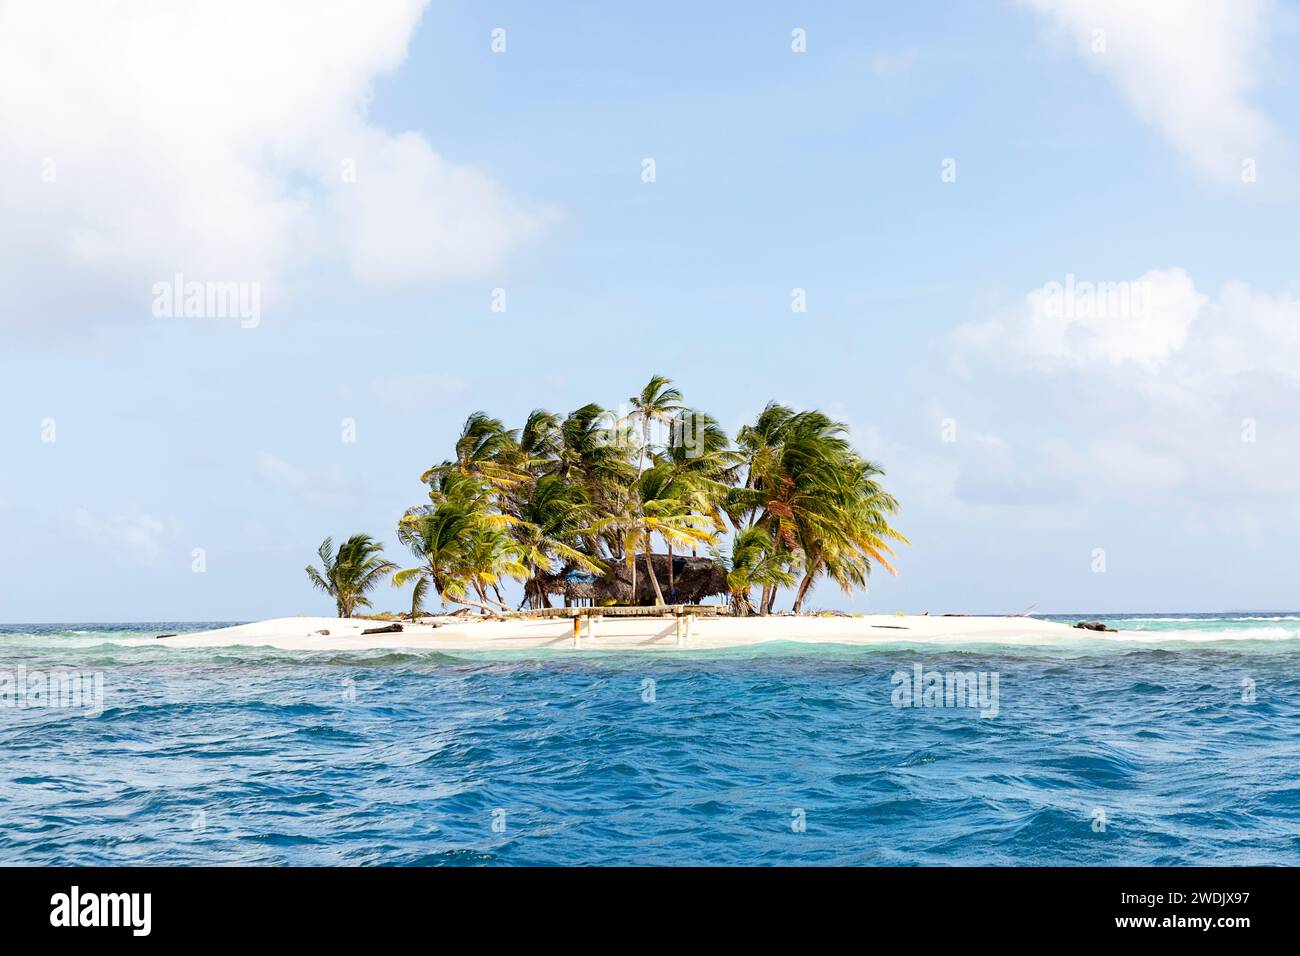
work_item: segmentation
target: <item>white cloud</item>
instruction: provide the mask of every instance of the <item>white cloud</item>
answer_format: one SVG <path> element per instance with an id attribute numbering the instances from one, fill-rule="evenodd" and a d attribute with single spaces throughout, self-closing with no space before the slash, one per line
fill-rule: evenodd
<path id="1" fill-rule="evenodd" d="M 401 66 L 427 0 L 226 2 L 83 4 L 0 2 L 0 151 L 7 174 L 0 180 L 0 216 L 7 226 L 0 242 L 0 280 L 12 305 L 5 314 L 37 319 L 134 302 L 147 315 L 151 283 L 180 272 L 193 279 L 260 281 L 270 286 L 312 262 L 342 260 L 364 283 L 391 284 L 481 275 L 539 227 L 539 218 L 516 204 L 485 174 L 442 157 L 417 133 L 391 134 L 369 123 L 366 113 L 374 79 Z"/>
<path id="2" fill-rule="evenodd" d="M 1052 304 L 1055 287 L 1066 285 L 1058 280 L 1025 294 L 1022 305 L 990 320 L 959 326 L 954 335 L 962 355 L 969 357 L 981 352 L 1006 366 L 1033 366 L 1048 370 L 1070 367 L 1098 374 L 1110 367 L 1119 380 L 1171 387 L 1183 386 L 1201 395 L 1242 375 L 1259 375 L 1269 372 L 1300 382 L 1300 297 L 1290 293 L 1270 294 L 1252 292 L 1248 284 L 1236 280 L 1225 283 L 1215 299 L 1199 291 L 1190 276 L 1181 267 L 1164 270 L 1152 270 L 1135 279 L 1088 284 L 1099 293 L 1092 298 L 1093 307 L 1077 291 L 1085 283 L 1070 276 L 1077 292 L 1073 304 Z M 1111 299 L 1122 303 L 1127 292 L 1132 309 L 1100 312 L 1101 290 L 1108 285 L 1115 296 Z"/>
<path id="3" fill-rule="evenodd" d="M 1069 482 L 1084 501 L 1122 500 L 1127 508 L 1146 498 L 1161 508 L 1183 501 L 1179 520 L 1198 521 L 1230 502 L 1244 520 L 1267 515 L 1279 497 L 1300 495 L 1300 418 L 1300 298 L 1290 294 L 1260 294 L 1240 282 L 1228 282 L 1215 297 L 1200 293 L 1183 269 L 1147 272 L 1141 279 L 1155 288 L 1150 315 L 1117 319 L 1045 317 L 1041 289 L 1026 295 L 1022 306 L 992 320 L 961 326 L 954 335 L 957 372 L 947 383 L 954 393 L 945 400 L 964 409 L 965 416 L 1004 421 L 1016 433 L 1007 437 L 1014 454 L 999 471 L 1027 482 Z M 965 450 L 969 468 L 989 470 Z"/>
<path id="4" fill-rule="evenodd" d="M 496 265 L 503 251 L 520 239 L 535 234 L 541 219 L 515 205 L 492 180 L 470 168 L 451 164 L 433 152 L 426 140 L 410 132 L 394 137 L 367 131 L 361 153 L 365 156 L 356 183 L 337 195 L 340 231 L 349 262 L 356 277 L 372 285 L 392 285 L 416 279 L 438 280 L 485 273 Z"/>
<path id="5" fill-rule="evenodd" d="M 959 338 L 968 344 L 1004 347 L 1028 359 L 1081 365 L 1099 360 L 1115 365 L 1130 361 L 1154 369 L 1184 345 L 1189 328 L 1207 301 L 1183 269 L 1153 270 L 1136 279 L 1116 282 L 1080 279 L 1072 275 L 1045 284 L 1025 297 L 1024 308 L 1017 313 L 959 329 Z"/>
<path id="6" fill-rule="evenodd" d="M 164 553 L 164 539 L 169 531 L 166 522 L 148 513 L 123 513 L 103 518 L 94 515 L 83 506 L 71 513 L 74 530 L 89 544 L 108 554 L 119 563 L 156 568 L 161 566 Z"/>
<path id="7" fill-rule="evenodd" d="M 1248 101 L 1264 57 L 1272 2 L 1263 0 L 1027 0 L 1073 40 L 1081 56 L 1116 86 L 1141 118 L 1152 125 L 1202 172 L 1217 180 L 1240 182 L 1243 158 L 1260 161 L 1279 147 L 1277 132 L 1267 117 Z"/>

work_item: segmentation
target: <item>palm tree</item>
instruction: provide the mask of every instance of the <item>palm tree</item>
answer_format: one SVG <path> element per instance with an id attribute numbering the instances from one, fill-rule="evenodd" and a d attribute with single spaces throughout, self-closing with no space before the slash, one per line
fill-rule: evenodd
<path id="1" fill-rule="evenodd" d="M 415 580 L 417 590 L 431 589 L 444 606 L 464 594 L 463 576 L 467 561 L 464 554 L 462 536 L 469 531 L 469 519 L 455 506 L 447 502 L 423 512 L 407 512 L 397 529 L 398 539 L 423 563 L 414 567 L 400 570 L 391 579 L 396 588 Z"/>
<path id="2" fill-rule="evenodd" d="M 645 467 L 646 454 L 650 447 L 650 436 L 652 425 L 657 422 L 664 425 L 670 425 L 677 414 L 685 411 L 685 406 L 681 404 L 682 394 L 667 377 L 654 374 L 640 392 L 629 397 L 630 411 L 624 420 L 629 426 L 638 427 L 640 431 L 636 475 L 640 476 Z M 629 521 L 627 525 L 632 531 L 628 543 L 631 555 L 632 591 L 635 596 L 637 579 L 635 559 L 635 545 L 640 535 L 639 522 Z M 633 494 L 626 503 L 628 515 L 641 513 L 639 503 Z M 652 581 L 658 602 L 662 603 L 660 592 L 657 581 Z M 646 551 L 649 556 L 650 543 L 647 538 Z M 653 576 L 653 567 L 648 567 L 649 572 Z"/>
<path id="3" fill-rule="evenodd" d="M 496 585 L 502 575 L 515 575 L 519 570 L 512 543 L 503 530 L 515 523 L 512 517 L 493 510 L 489 494 L 483 485 L 453 466 L 432 469 L 430 504 L 408 509 L 398 526 L 397 537 L 422 563 L 415 567 L 398 571 L 393 577 L 394 586 L 403 586 L 410 581 L 425 581 L 445 606 L 449 602 L 477 607 L 486 612 L 495 613 L 490 604 L 506 607 L 502 602 L 487 598 L 486 589 Z M 476 601 L 467 596 L 471 586 L 481 599 Z"/>
<path id="4" fill-rule="evenodd" d="M 425 613 L 424 603 L 429 586 L 429 578 L 422 576 L 417 576 L 412 592 L 410 617 L 412 622 Z"/>
<path id="5" fill-rule="evenodd" d="M 678 389 L 672 386 L 671 379 L 655 374 L 639 393 L 628 398 L 631 408 L 628 419 L 640 426 L 642 438 L 637 469 L 639 474 L 644 468 L 646 452 L 650 443 L 650 434 L 652 423 L 671 424 L 676 414 L 685 411 L 685 406 L 681 404 L 682 395 Z"/>
<path id="6" fill-rule="evenodd" d="M 731 568 L 727 578 L 731 596 L 732 613 L 742 617 L 753 614 L 755 610 L 750 596 L 753 586 L 791 586 L 795 578 L 788 570 L 785 562 L 778 553 L 769 534 L 762 527 L 751 527 L 738 530 L 733 541 L 731 556 Z"/>
<path id="7" fill-rule="evenodd" d="M 338 617 L 342 618 L 351 617 L 356 609 L 371 606 L 366 594 L 377 585 L 382 578 L 395 570 L 396 565 L 380 557 L 382 546 L 365 534 L 356 534 L 346 540 L 334 555 L 332 538 L 326 537 L 318 550 L 323 569 L 308 565 L 305 570 L 313 585 L 335 599 Z"/>
<path id="8" fill-rule="evenodd" d="M 504 610 L 511 610 L 503 600 L 499 587 L 502 578 L 508 576 L 522 581 L 530 577 L 530 569 L 519 560 L 521 549 L 505 529 L 487 522 L 478 522 L 464 543 L 465 560 L 464 577 L 477 594 L 481 608 L 491 603 Z M 495 599 L 487 594 L 489 589 L 494 593 Z"/>
<path id="9" fill-rule="evenodd" d="M 551 473 L 556 469 L 563 446 L 563 440 L 560 433 L 560 418 L 545 409 L 533 409 L 519 433 L 518 445 L 522 458 L 522 467 L 534 476 Z"/>
<path id="10" fill-rule="evenodd" d="M 745 489 L 752 489 L 761 486 L 763 478 L 773 467 L 773 460 L 778 453 L 782 436 L 787 425 L 796 414 L 793 408 L 769 401 L 753 425 L 742 426 L 737 436 L 737 443 L 746 471 Z M 752 525 L 754 500 L 740 497 L 739 502 L 746 505 Z"/>
<path id="11" fill-rule="evenodd" d="M 739 535 L 745 528 L 764 527 L 770 541 L 767 560 L 769 566 L 774 567 L 779 564 L 783 571 L 788 567 L 790 558 L 790 542 L 777 536 L 772 514 L 783 510 L 779 503 L 769 509 L 772 502 L 771 488 L 780 484 L 780 460 L 784 435 L 791 421 L 797 414 L 791 407 L 769 401 L 752 425 L 743 426 L 737 434 L 738 453 L 743 463 L 746 478 L 742 487 L 731 489 L 723 506 Z M 767 574 L 760 583 L 762 588 L 758 609 L 761 614 L 768 614 L 779 586 L 776 575 Z"/>
<path id="12" fill-rule="evenodd" d="M 731 447 L 729 437 L 713 418 L 699 411 L 687 410 L 677 415 L 670 430 L 669 439 L 655 460 L 669 470 L 670 495 L 683 501 L 691 511 L 708 517 L 717 533 L 722 534 L 726 529 L 723 513 L 731 489 L 738 479 L 741 455 Z M 667 540 L 670 592 L 675 592 L 672 561 L 674 541 Z"/>
<path id="13" fill-rule="evenodd" d="M 849 444 L 844 425 L 817 411 L 795 412 L 782 406 L 768 405 L 753 427 L 742 430 L 740 439 L 749 463 L 745 490 L 733 498 L 736 513 L 749 515 L 749 527 L 760 526 L 769 532 L 775 547 L 788 551 L 804 570 L 793 609 L 799 611 L 815 578 L 825 572 L 847 590 L 864 585 L 873 560 L 893 571 L 884 555 L 891 552 L 887 542 L 907 540 L 887 523 L 887 516 L 897 511 L 897 501 L 883 492 L 879 484 L 880 468 L 858 457 Z M 765 585 L 759 613 L 770 613 L 779 587 L 773 580 Z"/>
<path id="14" fill-rule="evenodd" d="M 630 487 L 636 476 L 635 468 L 627 459 L 628 442 L 625 428 L 598 404 L 590 403 L 570 413 L 559 426 L 561 448 L 554 473 L 563 480 L 580 488 L 590 503 L 592 516 L 591 532 L 583 535 L 583 549 L 592 558 L 600 558 L 602 549 L 612 557 L 621 558 L 625 553 L 624 541 L 619 531 L 619 517 L 629 513 Z"/>
<path id="15" fill-rule="evenodd" d="M 797 593 L 794 610 L 799 612 L 810 587 L 819 573 L 829 576 L 848 594 L 858 587 L 865 587 L 872 563 L 878 563 L 892 573 L 897 573 L 886 556 L 893 554 L 889 541 L 907 543 L 907 539 L 889 524 L 888 518 L 900 509 L 897 500 L 882 489 L 878 480 L 883 474 L 878 465 L 852 455 L 843 465 L 840 494 L 831 502 L 838 515 L 829 534 L 820 534 L 814 527 L 803 542 L 805 574 Z"/>
<path id="16" fill-rule="evenodd" d="M 593 496 L 599 493 L 604 486 L 623 484 L 635 476 L 623 452 L 628 444 L 625 430 L 617 423 L 611 423 L 611 414 L 598 404 L 590 403 L 570 413 L 559 425 L 559 457 L 556 472 L 566 479 L 584 485 Z"/>
<path id="17" fill-rule="evenodd" d="M 604 567 L 580 549 L 583 537 L 592 535 L 593 509 L 584 490 L 579 486 L 569 484 L 556 475 L 543 475 L 528 487 L 527 492 L 516 497 L 513 503 L 513 516 L 518 520 L 511 530 L 520 550 L 519 559 L 529 570 L 529 579 L 525 585 L 525 600 L 535 607 L 549 606 L 548 596 L 537 587 L 540 575 L 553 573 L 556 561 L 594 573 L 603 573 Z"/>
<path id="18" fill-rule="evenodd" d="M 636 544 L 642 544 L 646 558 L 647 572 L 653 588 L 657 605 L 665 604 L 653 563 L 651 548 L 652 536 L 657 533 L 666 543 L 693 544 L 712 542 L 713 535 L 699 526 L 710 523 L 706 516 L 695 514 L 685 500 L 674 493 L 671 470 L 663 464 L 657 464 L 642 472 L 636 484 L 636 498 L 640 505 L 640 514 L 630 523 L 629 558 L 633 570 L 632 583 L 635 600 L 635 570 Z"/>
<path id="19" fill-rule="evenodd" d="M 425 483 L 430 483 L 441 473 L 453 469 L 495 488 L 507 488 L 521 479 L 521 473 L 516 464 L 518 447 L 516 433 L 508 430 L 500 420 L 492 418 L 482 411 L 476 411 L 468 417 L 455 444 L 455 462 L 445 462 L 426 471 L 422 478 Z"/>

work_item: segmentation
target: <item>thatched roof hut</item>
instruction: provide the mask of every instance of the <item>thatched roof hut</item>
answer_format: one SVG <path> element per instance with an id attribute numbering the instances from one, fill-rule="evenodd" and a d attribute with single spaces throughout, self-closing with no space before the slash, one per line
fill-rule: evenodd
<path id="1" fill-rule="evenodd" d="M 609 572 L 603 576 L 568 567 L 555 574 L 540 577 L 539 583 L 543 593 L 562 596 L 569 604 L 590 602 L 599 605 L 610 602 L 626 604 L 653 605 L 655 600 L 654 590 L 647 573 L 646 555 L 637 555 L 636 594 L 633 601 L 631 570 L 624 561 L 609 562 Z M 650 555 L 664 600 L 669 604 L 697 604 L 712 596 L 729 594 L 726 571 L 710 558 L 660 554 Z"/>

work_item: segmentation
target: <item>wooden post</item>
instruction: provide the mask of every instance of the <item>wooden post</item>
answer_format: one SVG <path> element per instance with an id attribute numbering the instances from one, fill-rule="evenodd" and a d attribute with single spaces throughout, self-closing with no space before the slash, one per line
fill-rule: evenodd
<path id="1" fill-rule="evenodd" d="M 685 618 L 684 639 L 684 643 L 689 643 L 692 635 L 692 627 L 694 619 L 694 615 L 688 613 Z"/>
<path id="2" fill-rule="evenodd" d="M 682 646 L 683 642 L 683 619 L 681 613 L 674 614 L 675 622 L 675 628 L 676 646 Z"/>
<path id="3" fill-rule="evenodd" d="M 573 617 L 573 644 L 574 648 L 578 648 L 581 646 L 580 641 L 580 633 L 581 623 L 580 616 L 576 614 Z"/>

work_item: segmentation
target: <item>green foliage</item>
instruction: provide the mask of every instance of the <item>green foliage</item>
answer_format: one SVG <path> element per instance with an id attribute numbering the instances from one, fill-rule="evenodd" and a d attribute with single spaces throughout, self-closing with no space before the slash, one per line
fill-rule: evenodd
<path id="1" fill-rule="evenodd" d="M 394 586 L 415 582 L 411 613 L 419 613 L 430 588 L 443 604 L 473 605 L 488 613 L 504 607 L 499 586 L 508 577 L 524 582 L 525 601 L 536 608 L 550 605 L 538 580 L 567 568 L 600 574 L 621 562 L 635 575 L 645 566 L 659 604 L 664 596 L 649 555 L 656 540 L 669 550 L 704 547 L 716 552 L 722 537 L 734 531 L 726 567 L 735 613 L 770 613 L 779 589 L 797 586 L 796 611 L 818 578 L 827 577 L 847 591 L 865 587 L 873 564 L 890 569 L 891 543 L 906 541 L 889 523 L 899 504 L 881 486 L 882 471 L 853 451 L 844 426 L 817 410 L 800 411 L 771 402 L 733 443 L 714 419 L 687 406 L 669 378 L 654 376 L 630 401 L 630 413 L 620 419 L 594 402 L 562 416 L 537 408 L 517 430 L 481 411 L 470 415 L 455 444 L 454 457 L 424 472 L 429 502 L 407 509 L 397 533 L 418 563 L 393 575 Z M 751 601 L 754 588 L 762 589 L 757 606 Z"/>
<path id="2" fill-rule="evenodd" d="M 321 570 L 309 564 L 305 570 L 313 585 L 335 599 L 338 617 L 350 617 L 359 608 L 371 606 L 366 594 L 376 586 L 381 579 L 395 570 L 395 565 L 381 557 L 382 546 L 365 534 L 357 534 L 346 540 L 334 555 L 332 539 L 327 537 L 317 551 L 322 565 Z"/>

